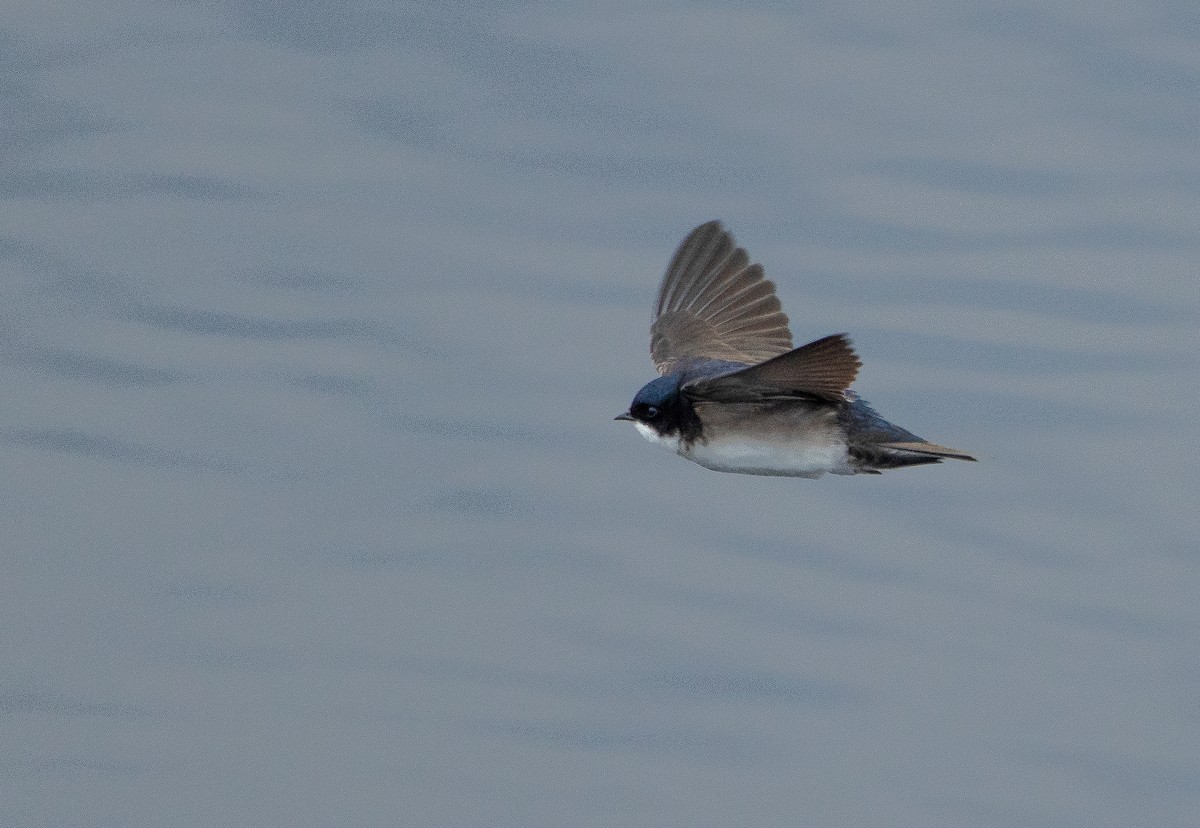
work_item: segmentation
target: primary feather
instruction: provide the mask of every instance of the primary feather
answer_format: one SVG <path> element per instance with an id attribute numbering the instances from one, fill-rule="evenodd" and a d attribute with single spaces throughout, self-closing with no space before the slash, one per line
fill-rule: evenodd
<path id="1" fill-rule="evenodd" d="M 687 360 L 705 358 L 745 364 L 759 363 L 792 350 L 792 339 L 787 319 L 776 296 L 774 283 L 765 279 L 761 265 L 751 263 L 745 250 L 736 246 L 732 236 L 714 220 L 698 227 L 682 242 L 672 259 L 659 290 L 651 333 L 652 358 L 660 374 L 669 374 Z"/>

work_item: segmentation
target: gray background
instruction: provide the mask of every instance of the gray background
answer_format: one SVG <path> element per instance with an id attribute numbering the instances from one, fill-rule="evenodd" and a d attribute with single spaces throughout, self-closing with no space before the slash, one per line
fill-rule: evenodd
<path id="1" fill-rule="evenodd" d="M 819 826 L 1186 826 L 1200 809 L 1196 434 L 1200 185 L 1200 18 L 1193 3 L 824 4 L 184 2 L 8 3 L 0 17 L 0 631 L 0 790 L 10 825 Z M 694 224 L 721 217 L 777 283 L 798 342 L 849 330 L 866 364 L 855 387 L 893 421 L 984 461 L 810 482 L 715 474 L 653 448 L 613 417 L 652 374 L 646 337 L 653 292 L 672 249 Z"/>

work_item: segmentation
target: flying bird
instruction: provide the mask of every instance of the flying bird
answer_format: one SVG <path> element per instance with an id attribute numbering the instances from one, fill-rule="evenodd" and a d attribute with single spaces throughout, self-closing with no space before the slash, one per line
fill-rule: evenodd
<path id="1" fill-rule="evenodd" d="M 862 364 L 846 334 L 833 334 L 794 349 L 789 324 L 771 282 L 719 222 L 713 220 L 694 229 L 677 248 L 659 288 L 651 334 L 651 354 L 660 376 L 640 388 L 629 409 L 615 418 L 632 422 L 645 438 L 707 468 L 732 473 L 816 478 L 824 474 L 879 474 L 882 470 L 940 462 L 944 459 L 976 460 L 966 453 L 931 443 L 883 419 L 849 388 Z"/>

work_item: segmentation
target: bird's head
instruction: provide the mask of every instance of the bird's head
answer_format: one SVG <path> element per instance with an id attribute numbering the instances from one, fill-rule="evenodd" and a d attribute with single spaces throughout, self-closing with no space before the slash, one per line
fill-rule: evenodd
<path id="1" fill-rule="evenodd" d="M 632 402 L 628 411 L 617 416 L 616 420 L 632 421 L 642 429 L 647 428 L 662 436 L 678 433 L 685 404 L 679 392 L 680 378 L 676 375 L 668 375 L 656 379 L 648 383 L 639 390 Z"/>

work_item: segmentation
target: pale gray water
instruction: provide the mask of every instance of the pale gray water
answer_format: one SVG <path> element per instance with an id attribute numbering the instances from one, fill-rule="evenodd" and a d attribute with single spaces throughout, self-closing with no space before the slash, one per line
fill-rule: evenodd
<path id="1" fill-rule="evenodd" d="M 1200 809 L 1200 631 L 1196 448 L 1200 183 L 1200 18 L 1192 4 L 941 6 L 736 4 L 229 3 L 46 4 L 17 0 L 0 17 L 0 376 L 5 390 L 0 423 L 0 798 L 8 825 L 818 826 L 1189 826 Z M 652 374 L 646 343 L 652 292 L 674 246 L 695 223 L 722 217 L 776 281 L 798 341 L 849 330 L 866 364 L 856 387 L 887 417 L 929 439 L 978 453 L 984 461 L 817 482 L 714 474 L 649 446 L 613 417 Z"/>

